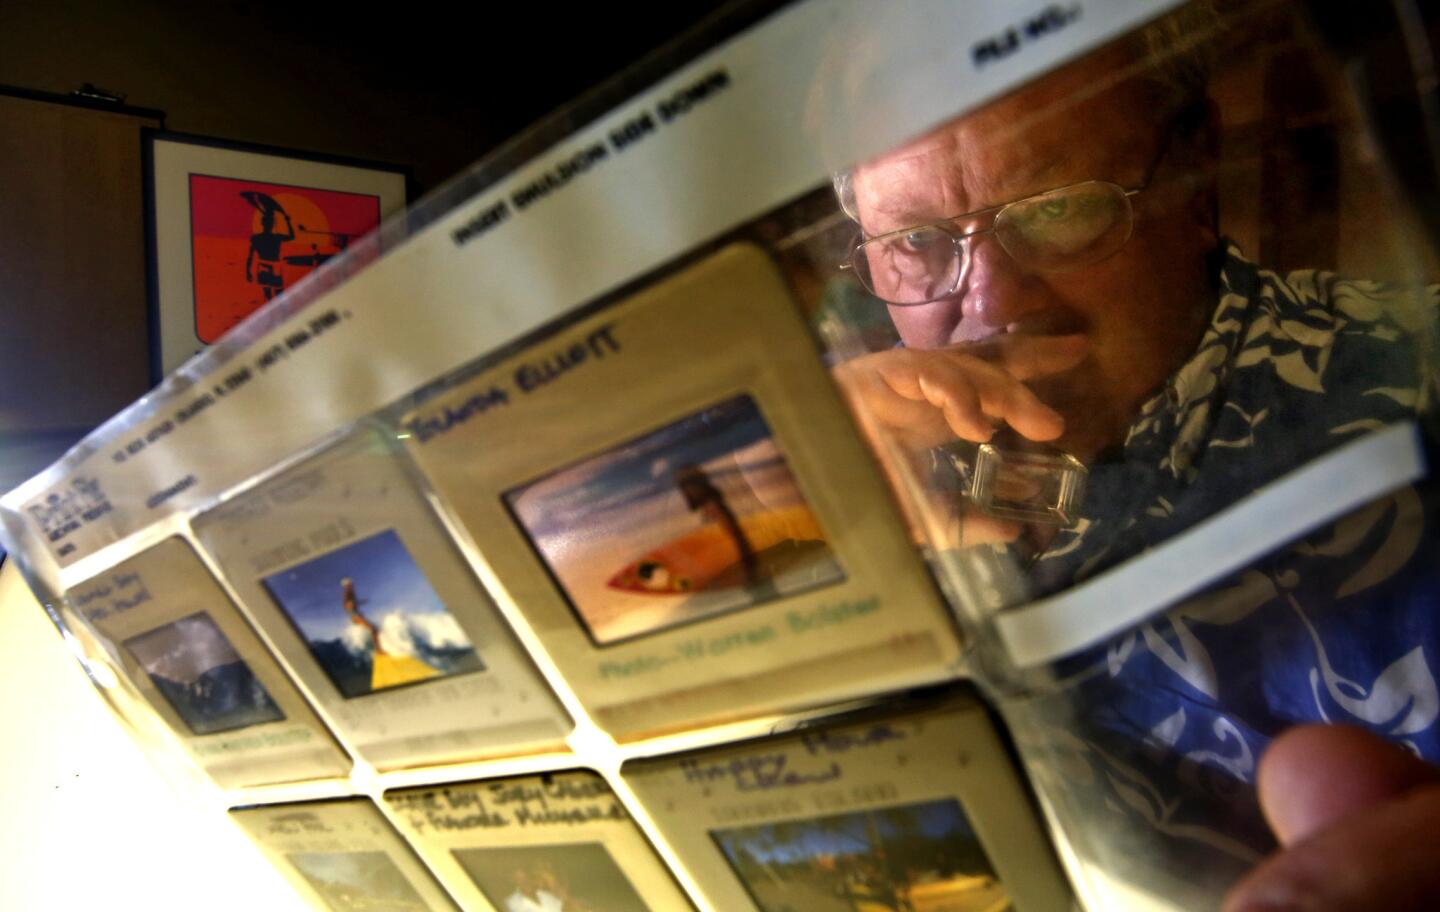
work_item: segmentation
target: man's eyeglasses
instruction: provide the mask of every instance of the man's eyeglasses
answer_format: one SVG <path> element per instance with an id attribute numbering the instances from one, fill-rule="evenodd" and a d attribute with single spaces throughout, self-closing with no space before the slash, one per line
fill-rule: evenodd
<path id="1" fill-rule="evenodd" d="M 1130 199 L 1145 189 L 1170 147 L 1171 129 L 1147 168 L 1142 185 L 1132 190 L 1106 181 L 1087 181 L 1064 186 L 1001 205 L 918 226 L 901 229 L 869 238 L 854 248 L 848 264 L 868 291 L 892 305 L 919 305 L 944 298 L 957 292 L 969 269 L 973 243 L 966 243 L 982 234 L 993 234 L 1006 253 L 1022 268 L 1042 272 L 1067 272 L 1097 263 L 1119 252 L 1131 235 L 1135 218 Z"/>
<path id="2" fill-rule="evenodd" d="M 1008 255 L 1020 266 L 1033 271 L 1064 272 L 1092 265 L 1118 252 L 1129 239 L 1134 224 L 1130 197 L 1139 192 L 1101 181 L 1087 181 L 1047 191 L 1006 204 L 924 225 L 906 228 L 869 238 L 853 249 L 849 265 L 868 291 L 890 304 L 915 305 L 935 301 L 956 293 L 970 265 L 971 238 L 991 232 Z"/>

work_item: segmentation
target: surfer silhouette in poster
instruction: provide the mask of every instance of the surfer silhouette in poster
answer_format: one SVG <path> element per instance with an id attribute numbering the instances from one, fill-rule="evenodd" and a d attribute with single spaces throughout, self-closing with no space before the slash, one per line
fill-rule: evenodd
<path id="1" fill-rule="evenodd" d="M 357 597 L 353 581 L 348 577 L 341 580 L 343 607 L 351 622 L 363 628 L 370 635 L 372 654 L 372 673 L 371 690 L 379 690 L 388 687 L 417 682 L 439 676 L 441 671 L 419 658 L 409 655 L 395 655 L 386 651 L 381 641 L 379 628 L 360 612 L 361 600 Z"/>
<path id="2" fill-rule="evenodd" d="M 353 242 L 375 228 L 380 222 L 380 197 L 373 195 L 195 174 L 190 175 L 190 210 L 195 331 L 198 341 L 209 344 L 261 306 L 285 292 L 313 270 L 352 248 Z"/>
<path id="3" fill-rule="evenodd" d="M 279 270 L 282 244 L 295 238 L 295 231 L 289 215 L 273 197 L 258 191 L 244 191 L 239 195 L 260 212 L 261 231 L 252 235 L 245 265 L 245 280 L 260 285 L 266 302 L 270 300 L 284 288 L 283 276 Z M 287 233 L 281 234 L 274 230 L 277 216 L 283 217 Z M 252 271 L 252 262 L 256 268 Z"/>

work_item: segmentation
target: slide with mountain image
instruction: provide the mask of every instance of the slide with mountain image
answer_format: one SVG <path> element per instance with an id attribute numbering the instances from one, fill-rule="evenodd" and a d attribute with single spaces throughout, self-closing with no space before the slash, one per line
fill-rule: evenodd
<path id="1" fill-rule="evenodd" d="M 202 612 L 185 617 L 126 641 L 125 646 L 145 671 L 156 688 L 194 734 L 205 735 L 283 719 L 283 714 L 259 680 L 211 618 Z"/>
<path id="2" fill-rule="evenodd" d="M 342 695 L 349 698 L 441 677 L 484 670 L 484 665 L 470 640 L 438 596 L 396 533 L 388 529 L 262 579 L 263 585 L 302 636 L 314 657 Z"/>

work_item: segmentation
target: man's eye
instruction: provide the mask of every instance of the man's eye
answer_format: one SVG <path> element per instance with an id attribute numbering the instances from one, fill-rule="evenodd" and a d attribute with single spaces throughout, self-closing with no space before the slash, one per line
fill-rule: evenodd
<path id="1" fill-rule="evenodd" d="M 933 249 L 939 241 L 936 233 L 932 230 L 923 230 L 907 233 L 899 239 L 902 247 L 905 251 L 920 253 Z"/>
<path id="2" fill-rule="evenodd" d="M 1056 220 L 1066 217 L 1069 209 L 1069 200 L 1065 198 L 1057 198 L 1053 197 L 1041 201 L 1037 208 L 1037 215 L 1043 219 Z"/>

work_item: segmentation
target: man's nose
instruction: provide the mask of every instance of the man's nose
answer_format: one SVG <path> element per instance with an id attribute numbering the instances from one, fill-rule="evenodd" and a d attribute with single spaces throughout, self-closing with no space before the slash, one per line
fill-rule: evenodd
<path id="1" fill-rule="evenodd" d="M 993 234 L 985 233 L 970 237 L 966 271 L 959 290 L 962 296 L 962 313 L 965 318 L 994 329 L 1003 329 L 1044 306 L 1040 290 L 1042 285 L 1036 277 L 1021 267 L 1003 248 Z"/>

